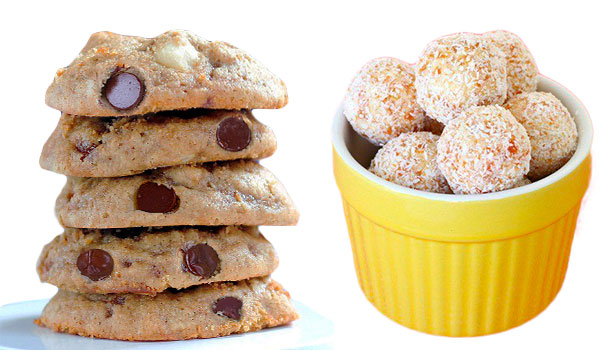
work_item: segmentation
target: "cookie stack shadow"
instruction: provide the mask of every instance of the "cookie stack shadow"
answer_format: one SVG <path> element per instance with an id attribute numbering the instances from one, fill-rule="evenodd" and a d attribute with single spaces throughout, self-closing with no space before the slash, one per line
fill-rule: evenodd
<path id="1" fill-rule="evenodd" d="M 170 340 L 214 337 L 247 332 L 290 323 L 298 317 L 287 292 L 269 277 L 279 263 L 274 247 L 259 233 L 258 225 L 295 225 L 298 219 L 298 212 L 282 184 L 256 161 L 274 154 L 276 143 L 273 131 L 254 118 L 251 109 L 280 108 L 288 102 L 284 83 L 244 52 L 226 43 L 207 41 L 185 31 L 172 31 L 150 39 L 103 32 L 94 34 L 71 65 L 59 70 L 46 95 L 46 103 L 62 112 L 58 126 L 45 144 L 40 161 L 42 168 L 67 175 L 67 182 L 56 202 L 56 214 L 65 231 L 44 247 L 36 267 L 41 280 L 60 287 L 36 323 L 56 331 L 101 338 L 129 340 Z"/>

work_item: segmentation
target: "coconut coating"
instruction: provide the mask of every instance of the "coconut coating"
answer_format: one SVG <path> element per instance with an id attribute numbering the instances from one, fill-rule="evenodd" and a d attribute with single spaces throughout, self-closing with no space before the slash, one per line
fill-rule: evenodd
<path id="1" fill-rule="evenodd" d="M 447 124 L 438 142 L 437 153 L 437 159 L 438 165 L 453 191 L 458 194 L 475 194 L 493 192 L 512 188 L 528 173 L 531 156 L 531 146 L 525 129 L 512 115 L 509 111 L 497 105 L 472 107 L 467 110 L 459 117 Z"/>
<path id="2" fill-rule="evenodd" d="M 501 49 L 506 56 L 507 64 L 507 99 L 522 93 L 535 91 L 537 87 L 537 80 L 538 70 L 533 56 L 522 40 L 516 34 L 506 31 L 499 30 L 490 32 L 484 34 L 484 37 L 489 39 Z"/>
<path id="3" fill-rule="evenodd" d="M 403 133 L 423 130 L 425 117 L 423 110 L 416 104 L 416 93 L 414 85 L 414 67 L 398 59 L 386 57 L 372 60 L 362 67 L 358 74 L 351 83 L 343 103 L 344 114 L 356 132 L 367 139 L 372 143 L 380 146 Z"/>
<path id="4" fill-rule="evenodd" d="M 371 163 L 369 170 L 374 174 L 388 181 L 411 188 L 424 191 L 440 193 L 452 193 L 444 177 L 436 164 L 437 143 L 440 137 L 429 132 L 412 132 L 410 133 L 404 133 L 390 141 L 378 151 Z"/>
<path id="5" fill-rule="evenodd" d="M 417 102 L 425 111 L 427 115 L 445 124 L 457 117 L 468 107 L 504 103 L 507 92 L 507 80 L 506 59 L 504 53 L 488 39 L 480 35 L 471 33 L 458 33 L 440 38 L 428 44 L 417 62 L 415 84 L 417 92 Z"/>
<path id="6" fill-rule="evenodd" d="M 574 120 L 565 106 L 552 93 L 542 92 L 531 92 L 515 96 L 508 101 L 505 106 L 525 128 L 529 136 L 532 148 L 530 170 L 528 177 L 533 180 L 538 180 L 553 173 L 564 165 L 573 155 L 577 146 L 578 132 Z"/>

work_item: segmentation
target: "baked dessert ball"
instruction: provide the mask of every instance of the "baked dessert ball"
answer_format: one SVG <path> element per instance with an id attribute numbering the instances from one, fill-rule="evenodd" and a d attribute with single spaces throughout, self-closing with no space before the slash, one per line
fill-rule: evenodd
<path id="1" fill-rule="evenodd" d="M 343 109 L 345 116 L 356 132 L 367 139 L 372 143 L 380 146 L 403 133 L 423 130 L 424 126 L 425 115 L 416 102 L 416 92 L 414 86 L 414 70 L 412 66 L 396 58 L 383 57 L 375 59 L 364 65 L 352 82 L 343 103 Z"/>
<path id="2" fill-rule="evenodd" d="M 528 173 L 531 156 L 531 146 L 525 129 L 512 115 L 509 111 L 497 105 L 472 107 L 447 124 L 438 142 L 437 151 L 437 160 L 438 166 L 455 194 L 475 194 L 493 192 L 512 188 Z"/>
<path id="3" fill-rule="evenodd" d="M 504 53 L 488 39 L 480 35 L 469 33 L 458 33 L 440 38 L 428 44 L 417 62 L 415 84 L 417 92 L 417 102 L 425 111 L 427 115 L 445 124 L 457 117 L 468 107 L 504 103 L 507 92 L 507 80 L 506 59 Z"/>
<path id="4" fill-rule="evenodd" d="M 515 96 L 521 93 L 535 91 L 537 87 L 537 80 L 538 70 L 533 56 L 522 40 L 516 34 L 506 31 L 499 30 L 490 32 L 484 34 L 484 37 L 489 39 L 500 48 L 506 56 L 507 68 L 507 98 Z"/>
<path id="5" fill-rule="evenodd" d="M 509 100 L 505 106 L 524 127 L 528 133 L 532 147 L 530 169 L 528 176 L 531 180 L 537 180 L 549 175 L 559 169 L 569 160 L 576 150 L 578 134 L 574 120 L 564 105 L 552 93 L 542 92 L 531 92 L 518 95 Z"/>
<path id="6" fill-rule="evenodd" d="M 442 193 L 452 193 L 444 177 L 436 164 L 437 143 L 440 137 L 429 132 L 415 132 L 413 133 L 404 133 L 390 141 L 379 150 L 371 163 L 369 170 L 376 175 L 388 181 L 411 188 L 424 191 Z"/>

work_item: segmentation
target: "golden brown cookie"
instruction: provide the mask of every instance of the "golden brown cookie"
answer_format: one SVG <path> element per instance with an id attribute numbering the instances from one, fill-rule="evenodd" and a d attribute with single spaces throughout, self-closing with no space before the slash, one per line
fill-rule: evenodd
<path id="1" fill-rule="evenodd" d="M 261 234 L 256 227 L 239 227 L 235 226 L 215 227 L 197 227 L 180 226 L 174 227 L 111 229 L 68 229 L 45 246 L 38 261 L 37 270 L 41 280 L 55 285 L 62 289 L 86 293 L 130 293 L 155 294 L 169 288 L 181 289 L 196 285 L 224 281 L 236 281 L 255 277 L 266 276 L 272 273 L 278 265 L 278 259 L 274 248 Z"/>
<path id="2" fill-rule="evenodd" d="M 256 162 L 243 160 L 229 162 L 188 165 L 157 169 L 133 176 L 114 178 L 85 178 L 69 177 L 66 184 L 56 202 L 56 213 L 61 224 L 66 227 L 87 228 L 110 228 L 189 225 L 295 225 L 299 215 L 284 187 L 274 175 Z"/>
<path id="3" fill-rule="evenodd" d="M 178 165 L 238 159 L 258 159 L 267 157 L 273 154 L 276 148 L 276 139 L 272 130 L 255 119 L 249 111 L 203 110 L 164 112 L 141 116 L 114 118 L 90 118 L 63 114 L 57 127 L 44 146 L 40 160 L 42 168 L 70 176 L 85 177 L 112 177 L 132 175 L 154 168 Z"/>
<path id="4" fill-rule="evenodd" d="M 217 337 L 238 333 L 244 333 L 291 323 L 298 318 L 288 293 L 276 282 L 267 277 L 234 282 L 215 283 L 178 291 L 168 290 L 153 297 L 139 294 L 82 294 L 60 290 L 50 301 L 36 321 L 38 325 L 47 327 L 55 331 L 92 337 L 123 340 L 151 341 Z"/>
<path id="5" fill-rule="evenodd" d="M 240 49 L 223 42 L 205 40 L 188 31 L 170 31 L 153 38 L 146 38 L 103 32 L 93 34 L 84 48 L 70 65 L 59 70 L 46 93 L 46 102 L 49 106 L 70 114 L 89 116 L 127 116 L 169 110 L 196 108 L 231 109 L 282 108 L 287 102 L 287 92 L 284 83 L 261 64 Z"/>

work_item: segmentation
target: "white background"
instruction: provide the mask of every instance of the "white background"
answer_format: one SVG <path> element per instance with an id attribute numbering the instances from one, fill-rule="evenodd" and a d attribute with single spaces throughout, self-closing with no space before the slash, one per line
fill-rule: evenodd
<path id="1" fill-rule="evenodd" d="M 520 35 L 534 54 L 541 72 L 566 86 L 583 101 L 593 118 L 600 115 L 598 25 L 597 12 L 584 2 L 572 1 L 530 3 L 525 1 L 496 1 L 489 6 L 483 1 L 430 3 L 422 0 L 409 3 L 366 1 L 362 4 L 317 2 L 204 1 L 179 2 L 172 0 L 156 2 L 104 1 L 78 1 L 70 4 L 53 1 L 34 3 L 19 1 L 3 2 L 0 17 L 1 34 L 0 49 L 2 120 L 0 126 L 2 231 L 0 235 L 0 304 L 49 297 L 55 292 L 55 287 L 40 284 L 35 271 L 35 263 L 42 246 L 61 231 L 53 213 L 54 201 L 64 182 L 64 177 L 38 168 L 38 157 L 44 142 L 58 122 L 59 113 L 44 105 L 44 94 L 57 68 L 67 65 L 86 42 L 91 33 L 103 30 L 142 36 L 154 36 L 170 29 L 188 29 L 206 38 L 227 41 L 251 53 L 286 82 L 290 98 L 288 106 L 281 110 L 256 112 L 259 119 L 274 129 L 280 146 L 273 157 L 263 162 L 284 182 L 302 214 L 298 227 L 267 227 L 262 230 L 278 250 L 282 262 L 274 276 L 298 299 L 335 321 L 338 347 L 425 348 L 497 348 L 534 346 L 561 347 L 586 344 L 585 348 L 599 348 L 598 321 L 600 314 L 600 258 L 598 164 L 581 213 L 573 246 L 570 265 L 563 289 L 550 307 L 538 317 L 521 327 L 497 335 L 467 339 L 452 339 L 421 334 L 396 324 L 380 314 L 366 301 L 357 284 L 339 194 L 332 175 L 330 133 L 331 120 L 350 80 L 363 63 L 377 56 L 395 56 L 413 63 L 427 42 L 441 35 L 459 31 L 511 30 Z M 596 135 L 594 146 L 596 152 L 600 136 Z"/>

